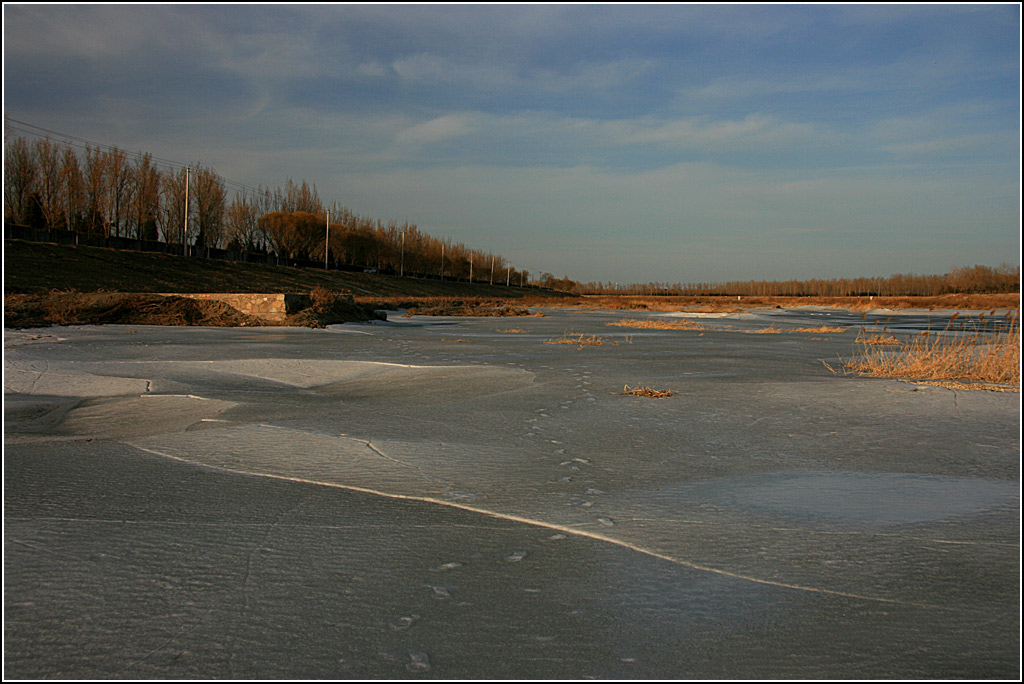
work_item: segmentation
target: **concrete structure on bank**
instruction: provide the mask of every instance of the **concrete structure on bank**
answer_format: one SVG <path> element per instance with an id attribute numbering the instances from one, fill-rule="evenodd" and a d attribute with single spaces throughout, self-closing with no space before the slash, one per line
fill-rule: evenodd
<path id="1" fill-rule="evenodd" d="M 308 294 L 286 293 L 159 293 L 164 296 L 175 296 L 223 302 L 243 313 L 257 317 L 268 322 L 283 323 L 287 315 L 296 313 L 310 306 L 310 298 Z M 351 294 L 340 294 L 350 302 L 354 301 Z"/>

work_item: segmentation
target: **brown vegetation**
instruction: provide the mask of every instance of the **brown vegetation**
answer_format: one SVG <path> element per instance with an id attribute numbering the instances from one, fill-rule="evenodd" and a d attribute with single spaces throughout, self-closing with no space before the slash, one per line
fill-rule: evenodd
<path id="1" fill-rule="evenodd" d="M 794 328 L 786 330 L 786 332 L 797 333 L 842 333 L 849 329 L 845 326 L 829 326 L 824 325 L 816 327 Z"/>
<path id="2" fill-rule="evenodd" d="M 442 298 L 431 303 L 409 307 L 403 316 L 408 317 L 415 315 L 438 316 L 487 317 L 535 316 L 545 316 L 540 312 L 533 312 L 524 307 L 516 307 L 500 301 L 473 299 L 466 300 Z"/>
<path id="3" fill-rule="evenodd" d="M 771 324 L 769 327 L 764 329 L 747 331 L 752 334 L 771 334 L 794 333 L 842 333 L 849 329 L 848 327 L 838 326 L 828 326 L 824 325 L 815 327 L 806 327 L 782 329 L 778 328 Z"/>
<path id="4" fill-rule="evenodd" d="M 1020 268 L 1004 264 L 996 268 L 978 265 L 971 267 L 954 268 L 944 275 L 895 274 L 888 277 L 849 278 L 775 281 L 737 281 L 717 283 L 695 283 L 681 284 L 655 283 L 622 285 L 611 283 L 596 283 L 576 284 L 572 291 L 584 294 L 601 295 L 664 296 L 775 297 L 869 297 L 936 296 L 951 293 L 977 294 L 986 293 L 1020 293 Z"/>
<path id="5" fill-rule="evenodd" d="M 562 345 L 572 345 L 580 347 L 587 346 L 599 346 L 603 345 L 603 338 L 599 337 L 595 335 L 587 336 L 583 333 L 565 333 L 561 338 L 545 340 L 543 344 Z"/>
<path id="6" fill-rule="evenodd" d="M 636 387 L 630 388 L 627 383 L 622 393 L 623 395 L 640 396 L 655 398 L 662 398 L 674 395 L 676 392 L 669 390 L 659 390 L 643 385 L 639 385 Z"/>
<path id="7" fill-rule="evenodd" d="M 618 321 L 607 323 L 606 325 L 613 326 L 626 327 L 642 329 L 675 329 L 698 330 L 706 330 L 706 327 L 694 321 L 686 320 L 652 320 L 622 319 Z"/>
<path id="8" fill-rule="evenodd" d="M 994 334 L 917 334 L 905 342 L 898 342 L 895 350 L 882 349 L 865 339 L 858 339 L 858 350 L 854 357 L 843 362 L 841 370 L 825 364 L 832 372 L 874 377 L 896 378 L 944 384 L 959 383 L 957 387 L 972 389 L 989 389 L 991 384 L 1019 389 L 1021 364 L 1021 330 L 1016 320 L 1008 331 Z"/>
<path id="9" fill-rule="evenodd" d="M 893 335 L 883 334 L 877 334 L 868 336 L 862 331 L 858 336 L 856 340 L 856 344 L 867 345 L 900 345 L 900 340 Z"/>

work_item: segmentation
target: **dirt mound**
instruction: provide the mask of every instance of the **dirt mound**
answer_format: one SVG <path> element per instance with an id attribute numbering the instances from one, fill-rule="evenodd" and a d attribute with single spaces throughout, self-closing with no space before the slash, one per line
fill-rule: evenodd
<path id="1" fill-rule="evenodd" d="M 370 320 L 386 320 L 386 314 L 372 305 L 354 303 L 349 295 L 335 292 L 321 287 L 315 287 L 310 293 L 310 303 L 308 307 L 287 317 L 286 325 L 322 328 L 328 325 L 350 322 L 362 322 Z"/>
<path id="2" fill-rule="evenodd" d="M 4 299 L 4 326 L 14 328 L 47 327 L 51 325 L 85 325 L 114 324 L 235 327 L 265 325 L 260 319 L 243 313 L 222 302 L 198 300 L 184 297 L 123 293 L 50 292 L 46 294 L 22 295 L 7 295 Z"/>

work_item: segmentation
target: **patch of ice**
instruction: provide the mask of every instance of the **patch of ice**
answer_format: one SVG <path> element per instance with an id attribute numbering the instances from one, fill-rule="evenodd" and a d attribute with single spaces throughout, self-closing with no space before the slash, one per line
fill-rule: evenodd
<path id="1" fill-rule="evenodd" d="M 67 397 L 102 397 L 138 394 L 148 391 L 149 381 L 145 379 L 124 377 L 94 375 L 89 373 L 78 372 L 57 366 L 51 367 L 19 367 L 13 363 L 5 362 L 4 385 L 4 393 L 13 393 Z"/>
<path id="2" fill-rule="evenodd" d="M 137 397 L 98 399 L 69 410 L 61 423 L 52 431 L 56 434 L 67 435 L 88 435 L 106 439 L 128 439 L 166 433 L 180 433 L 192 425 L 215 416 L 225 410 L 237 405 L 233 402 L 183 395 L 145 395 Z"/>

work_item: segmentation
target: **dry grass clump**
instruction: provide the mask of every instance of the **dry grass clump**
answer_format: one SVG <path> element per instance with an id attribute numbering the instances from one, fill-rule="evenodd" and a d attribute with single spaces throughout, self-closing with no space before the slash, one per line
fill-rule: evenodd
<path id="1" fill-rule="evenodd" d="M 561 338 L 545 340 L 543 344 L 556 344 L 581 346 L 600 346 L 604 344 L 603 339 L 595 335 L 587 336 L 583 333 L 565 333 Z"/>
<path id="2" fill-rule="evenodd" d="M 514 328 L 507 329 L 499 329 L 496 331 L 500 333 L 513 334 L 524 334 L 528 332 L 528 331 L 522 329 Z"/>
<path id="3" fill-rule="evenodd" d="M 856 339 L 856 344 L 867 345 L 900 345 L 900 340 L 893 335 L 881 334 L 877 334 L 869 336 L 865 336 L 865 332 L 861 332 Z"/>
<path id="4" fill-rule="evenodd" d="M 645 329 L 677 329 L 700 330 L 707 330 L 707 328 L 699 323 L 687 320 L 652 320 L 622 319 L 618 321 L 607 323 L 606 325 L 623 327 L 627 327 Z"/>
<path id="5" fill-rule="evenodd" d="M 940 383 L 946 386 L 959 382 L 958 387 L 966 389 L 990 389 L 985 384 L 1009 386 L 1019 392 L 1021 361 L 1020 357 L 1021 335 L 1019 324 L 1015 322 L 1008 331 L 989 335 L 936 335 L 920 334 L 898 345 L 897 349 L 881 349 L 858 339 L 859 350 L 853 358 L 843 363 L 842 372 L 863 376 L 896 378 Z M 826 364 L 834 373 L 838 371 Z"/>
<path id="6" fill-rule="evenodd" d="M 760 330 L 746 331 L 752 334 L 770 334 L 793 333 L 840 333 L 844 332 L 849 328 L 838 326 L 825 326 L 783 329 L 778 328 L 773 325 Z"/>
<path id="7" fill-rule="evenodd" d="M 824 325 L 816 327 L 796 328 L 788 330 L 787 332 L 802 333 L 840 333 L 845 332 L 848 328 L 844 326 L 829 326 Z"/>
<path id="8" fill-rule="evenodd" d="M 654 389 L 645 385 L 639 385 L 631 389 L 628 384 L 624 386 L 623 395 L 640 396 L 655 398 L 662 398 L 674 395 L 676 392 L 669 390 L 660 390 Z"/>

